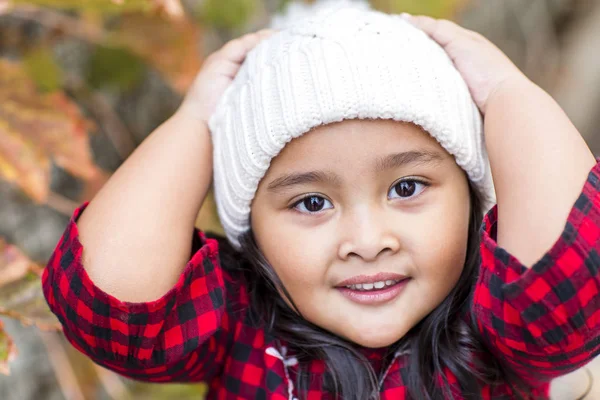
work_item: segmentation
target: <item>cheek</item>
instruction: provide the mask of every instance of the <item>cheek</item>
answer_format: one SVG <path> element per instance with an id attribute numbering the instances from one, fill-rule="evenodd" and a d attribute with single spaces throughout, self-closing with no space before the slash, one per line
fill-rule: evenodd
<path id="1" fill-rule="evenodd" d="M 275 271 L 288 291 L 293 297 L 295 302 L 302 302 L 298 297 L 310 292 L 326 283 L 327 267 L 330 263 L 333 246 L 331 240 L 331 235 L 321 229 L 299 227 L 291 223 L 285 218 L 274 217 L 261 219 L 253 227 L 257 243 L 269 263 Z"/>
<path id="2" fill-rule="evenodd" d="M 427 220 L 420 224 L 418 235 L 420 242 L 414 249 L 413 255 L 416 259 L 415 263 L 418 267 L 417 273 L 438 291 L 449 292 L 458 280 L 464 267 L 468 242 L 469 210 L 468 205 L 451 204 L 445 203 L 429 216 Z"/>

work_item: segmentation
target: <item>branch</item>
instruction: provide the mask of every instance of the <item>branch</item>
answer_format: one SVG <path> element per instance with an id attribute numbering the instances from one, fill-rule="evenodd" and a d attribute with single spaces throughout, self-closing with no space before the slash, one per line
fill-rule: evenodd
<path id="1" fill-rule="evenodd" d="M 84 393 L 79 383 L 72 365 L 69 360 L 61 343 L 57 338 L 57 334 L 40 332 L 40 337 L 45 346 L 59 385 L 63 394 L 67 400 L 85 400 Z"/>
<path id="2" fill-rule="evenodd" d="M 63 196 L 57 193 L 50 191 L 47 199 L 45 204 L 49 207 L 58 212 L 64 215 L 71 216 L 73 212 L 79 205 L 78 203 Z"/>
<path id="3" fill-rule="evenodd" d="M 70 36 L 76 37 L 97 44 L 104 42 L 106 35 L 105 31 L 100 27 L 84 22 L 77 18 L 71 17 L 59 12 L 48 8 L 44 8 L 31 5 L 18 5 L 12 6 L 4 0 L 0 0 L 0 13 L 26 20 L 34 21 L 49 29 L 58 29 Z"/>
<path id="4" fill-rule="evenodd" d="M 71 92 L 82 101 L 86 103 L 95 117 L 101 125 L 103 130 L 122 160 L 124 160 L 136 149 L 136 144 L 131 133 L 114 110 L 105 96 L 89 89 L 83 80 L 73 75 L 69 75 L 65 81 L 65 89 Z"/>

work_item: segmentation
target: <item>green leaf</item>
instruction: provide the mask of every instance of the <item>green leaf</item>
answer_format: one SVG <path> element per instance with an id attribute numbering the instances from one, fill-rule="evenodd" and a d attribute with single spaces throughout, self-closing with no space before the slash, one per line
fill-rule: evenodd
<path id="1" fill-rule="evenodd" d="M 40 47 L 28 52 L 23 59 L 25 69 L 28 75 L 34 82 L 39 90 L 43 92 L 52 92 L 61 89 L 63 81 L 63 75 L 62 71 L 56 62 L 50 50 L 44 47 Z"/>
<path id="2" fill-rule="evenodd" d="M 417 15 L 428 15 L 437 18 L 441 18 L 452 19 L 460 8 L 462 6 L 466 3 L 466 0 L 421 0 L 417 1 L 413 0 L 372 0 L 371 2 L 375 8 L 391 13 L 400 13 L 405 12 Z"/>
<path id="3" fill-rule="evenodd" d="M 250 17 L 255 11 L 257 5 L 255 0 L 206 0 L 202 9 L 201 16 L 200 16 L 204 23 L 208 24 L 218 29 L 222 29 L 235 30 L 243 27 Z"/>
<path id="4" fill-rule="evenodd" d="M 127 90 L 138 85 L 141 81 L 146 67 L 143 61 L 126 48 L 120 47 L 98 46 L 90 59 L 87 78 L 90 85 L 95 88 L 99 88 L 107 86 L 111 87 L 115 87 L 122 90 Z"/>
<path id="5" fill-rule="evenodd" d="M 162 400 L 167 399 L 190 400 L 200 400 L 205 398 L 208 389 L 206 383 L 190 384 L 171 384 L 141 383 L 135 382 L 132 392 L 134 394 L 134 398 L 142 398 L 148 400 Z"/>
<path id="6" fill-rule="evenodd" d="M 110 14 L 130 12 L 145 12 L 153 10 L 153 2 L 146 0 L 124 0 L 120 1 L 108 0 L 13 0 L 12 3 L 16 5 L 20 4 L 41 6 L 55 8 L 72 11 L 85 11 L 98 12 L 106 14 Z"/>

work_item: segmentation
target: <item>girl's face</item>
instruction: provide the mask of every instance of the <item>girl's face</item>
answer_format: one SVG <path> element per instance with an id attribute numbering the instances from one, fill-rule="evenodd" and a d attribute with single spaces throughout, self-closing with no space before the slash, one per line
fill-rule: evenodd
<path id="1" fill-rule="evenodd" d="M 312 323 L 362 346 L 375 348 L 389 345 L 401 338 L 445 299 L 460 277 L 466 257 L 470 208 L 468 182 L 464 172 L 436 140 L 415 125 L 388 120 L 347 120 L 319 127 L 297 139 L 292 140 L 272 162 L 266 175 L 261 181 L 251 208 L 252 228 L 258 245 L 286 288 L 301 314 Z"/>

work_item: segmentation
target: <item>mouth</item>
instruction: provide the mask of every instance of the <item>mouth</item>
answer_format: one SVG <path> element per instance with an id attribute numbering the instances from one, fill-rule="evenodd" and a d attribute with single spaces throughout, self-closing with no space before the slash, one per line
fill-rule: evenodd
<path id="1" fill-rule="evenodd" d="M 405 276 L 397 274 L 389 274 L 379 274 L 372 276 L 360 276 L 354 277 L 343 282 L 335 287 L 343 296 L 354 302 L 362 304 L 373 305 L 382 304 L 390 301 L 396 298 L 402 291 L 407 284 L 411 279 Z"/>
<path id="2" fill-rule="evenodd" d="M 387 280 L 383 281 L 378 281 L 371 283 L 362 283 L 343 286 L 344 287 L 352 290 L 363 291 L 375 291 L 383 289 L 387 287 L 393 286 L 402 281 L 400 280 Z"/>
<path id="3" fill-rule="evenodd" d="M 380 289 L 384 288 L 386 286 L 391 286 L 407 278 L 407 276 L 401 274 L 386 272 L 381 272 L 374 275 L 358 275 L 345 280 L 336 285 L 336 288 L 345 287 L 357 290 L 372 290 L 373 288 Z"/>

